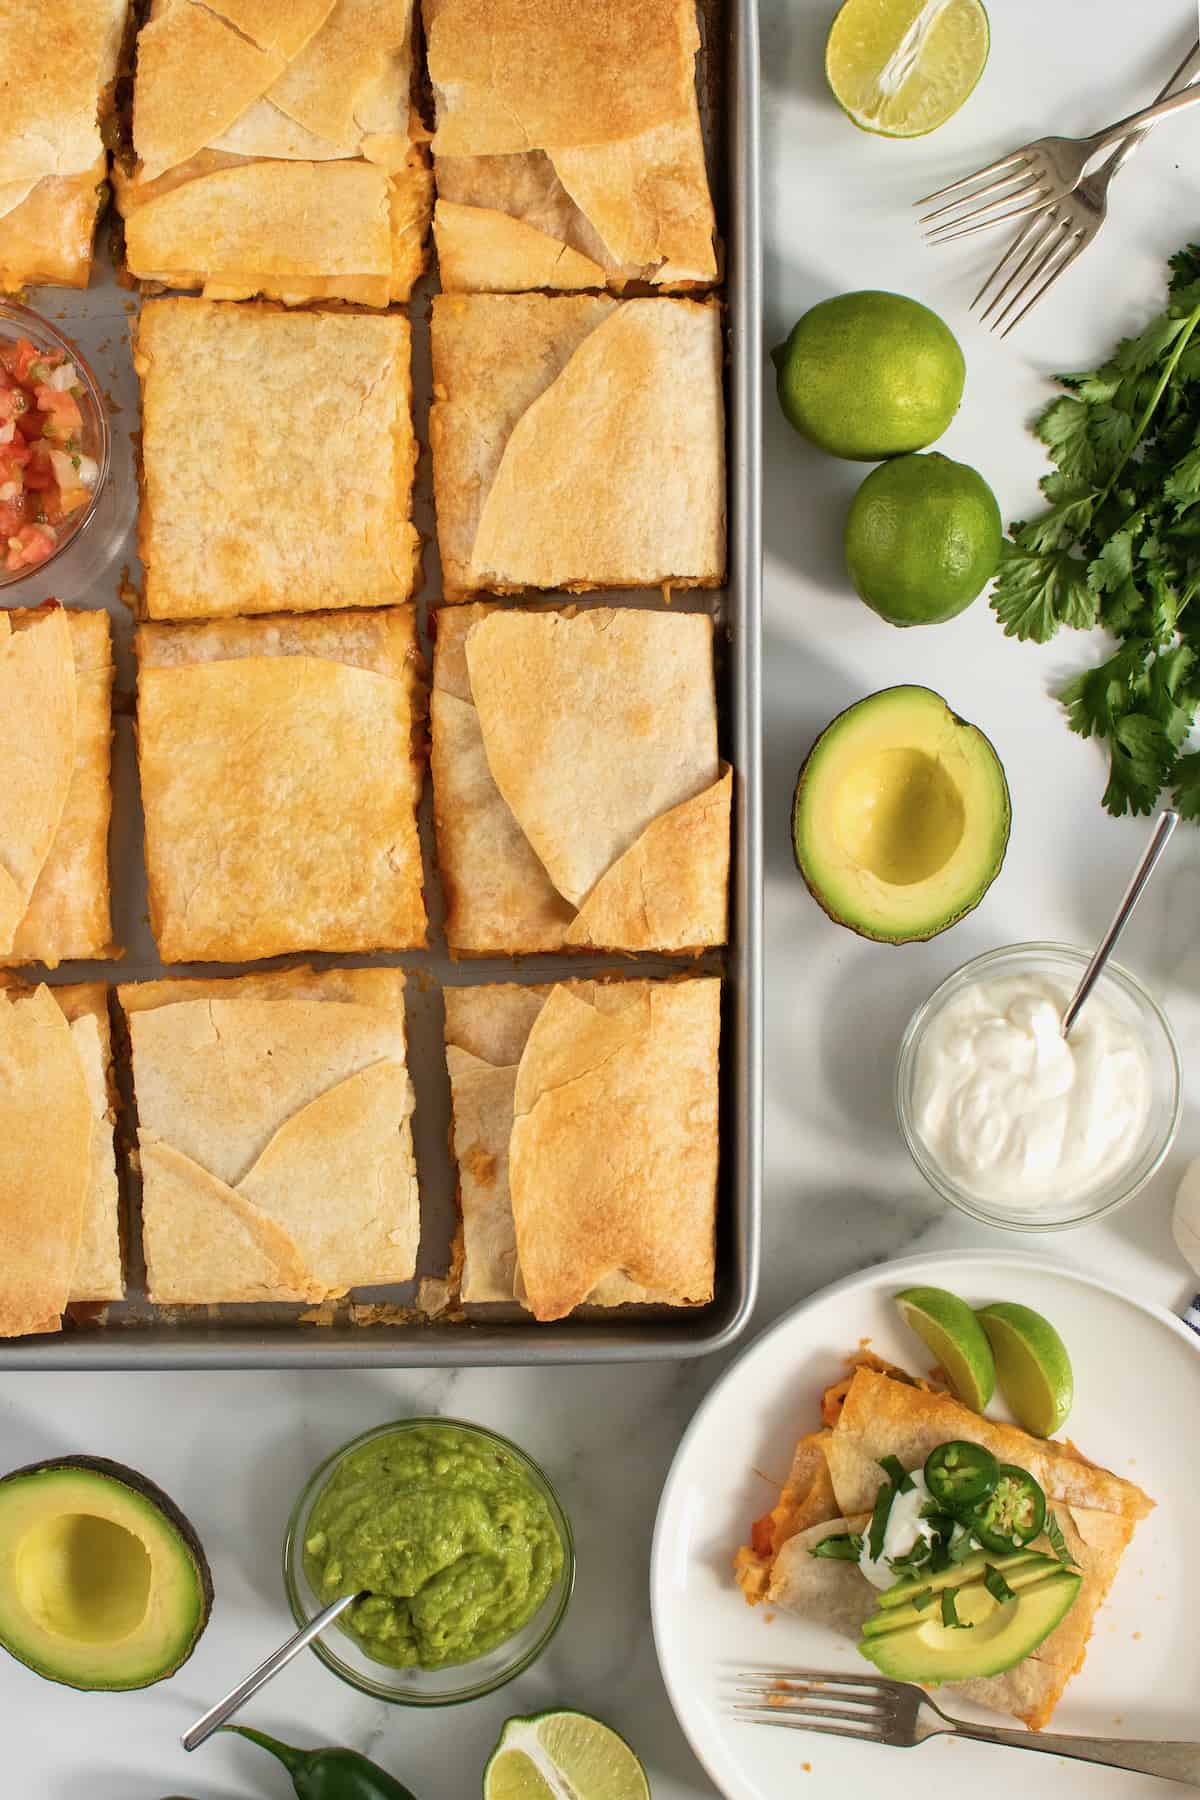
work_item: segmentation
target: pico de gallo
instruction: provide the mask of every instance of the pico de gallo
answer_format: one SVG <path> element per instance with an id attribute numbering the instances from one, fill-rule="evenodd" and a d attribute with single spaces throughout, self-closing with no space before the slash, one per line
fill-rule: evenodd
<path id="1" fill-rule="evenodd" d="M 0 565 L 6 573 L 32 569 L 47 559 L 58 546 L 65 521 L 89 503 L 99 477 L 98 463 L 83 450 L 82 389 L 78 371 L 63 351 L 40 349 L 25 337 L 0 341 Z"/>

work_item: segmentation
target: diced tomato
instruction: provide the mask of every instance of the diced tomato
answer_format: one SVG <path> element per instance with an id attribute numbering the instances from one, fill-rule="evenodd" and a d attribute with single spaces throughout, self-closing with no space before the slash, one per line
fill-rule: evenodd
<path id="1" fill-rule="evenodd" d="M 43 363 L 52 368 L 58 359 L 54 353 L 40 351 L 28 338 L 20 338 L 14 343 L 0 344 L 0 363 L 17 382 L 26 384 L 30 383 L 32 366 L 36 363 Z"/>
<path id="2" fill-rule="evenodd" d="M 34 390 L 37 407 L 45 416 L 44 432 L 47 437 L 60 444 L 79 439 L 82 429 L 82 415 L 74 395 L 69 390 L 57 390 L 44 383 L 38 383 Z"/>
<path id="3" fill-rule="evenodd" d="M 29 460 L 24 469 L 24 479 L 26 487 L 32 491 L 42 492 L 54 486 L 56 481 L 49 447 L 44 440 L 39 440 L 30 447 Z"/>
<path id="4" fill-rule="evenodd" d="M 11 444 L 0 446 L 0 488 L 13 481 L 24 486 L 24 470 L 30 459 L 32 453 L 19 439 L 15 439 Z"/>
<path id="5" fill-rule="evenodd" d="M 56 534 L 48 527 L 36 524 L 27 524 L 19 527 L 17 531 L 7 539 L 7 554 L 4 567 L 10 572 L 24 568 L 33 568 L 47 560 L 57 546 Z"/>
<path id="6" fill-rule="evenodd" d="M 23 496 L 11 502 L 0 501 L 0 545 L 6 545 L 9 537 L 14 536 L 25 521 L 25 504 Z"/>

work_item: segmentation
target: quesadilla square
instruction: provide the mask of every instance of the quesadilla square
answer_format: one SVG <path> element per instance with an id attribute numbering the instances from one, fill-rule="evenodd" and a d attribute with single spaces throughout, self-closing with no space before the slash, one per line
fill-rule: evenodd
<path id="1" fill-rule="evenodd" d="M 184 298 L 150 301 L 141 309 L 134 354 L 143 400 L 142 473 L 139 549 L 145 569 L 145 612 L 150 618 L 181 619 L 393 605 L 410 599 L 419 573 L 420 543 L 410 513 L 417 449 L 412 423 L 409 323 L 398 315 L 291 313 L 266 305 L 238 306 Z M 258 404 L 245 404 L 252 370 Z"/>
<path id="2" fill-rule="evenodd" d="M 132 164 L 118 158 L 113 175 L 124 221 L 126 265 L 140 280 L 173 288 L 200 288 L 208 299 L 270 298 L 297 305 L 330 299 L 379 308 L 407 299 L 423 267 L 433 184 L 423 143 L 427 135 L 414 103 L 413 0 L 153 0 L 138 37 L 132 116 Z"/>
<path id="3" fill-rule="evenodd" d="M 453 603 L 483 592 L 722 585 L 726 565 L 722 319 L 717 305 L 654 297 L 616 301 L 607 296 L 436 295 L 432 312 L 433 403 L 430 418 L 435 503 L 446 599 Z"/>
<path id="4" fill-rule="evenodd" d="M 404 949 L 424 944 L 426 932 L 422 858 L 415 814 L 423 777 L 423 748 L 417 737 L 426 702 L 412 606 L 370 612 L 322 613 L 177 625 L 145 624 L 137 631 L 139 764 L 144 812 L 151 925 L 164 962 L 252 961 L 291 951 Z"/>
<path id="5" fill-rule="evenodd" d="M 57 1331 L 68 1303 L 119 1300 L 124 1292 L 117 1178 L 113 1138 L 115 1096 L 106 988 L 100 983 L 28 988 L 0 973 L 0 1337 Z"/>
<path id="6" fill-rule="evenodd" d="M 507 954 L 589 948 L 680 953 L 726 941 L 731 775 L 718 760 L 712 621 L 704 615 L 594 609 L 578 614 L 477 605 L 442 612 L 439 619 L 431 700 L 432 762 L 437 850 L 447 900 L 446 933 L 452 955 Z"/>
<path id="7" fill-rule="evenodd" d="M 699 1305 L 713 1297 L 718 1136 L 717 1089 L 721 983 L 713 977 L 677 981 L 579 981 L 532 988 L 513 984 L 446 989 L 446 1040 L 452 1099 L 452 1147 L 458 1170 L 465 1259 L 461 1294 L 467 1303 L 517 1301 L 541 1321 L 561 1318 L 578 1306 Z"/>
<path id="8" fill-rule="evenodd" d="M 220 980 L 163 980 L 121 985 L 117 993 L 128 1022 L 137 1108 L 148 1297 L 159 1304 L 325 1300 L 359 1287 L 407 1281 L 414 1274 L 419 1234 L 419 1206 L 410 1119 L 415 1101 L 407 1067 L 403 973 L 395 969 L 295 968 Z"/>
<path id="9" fill-rule="evenodd" d="M 90 278 L 96 220 L 107 192 L 105 137 L 113 122 L 113 96 L 130 0 L 57 0 L 49 10 L 42 0 L 5 0 L 0 7 L 0 279 L 0 291 L 15 292 L 32 283 L 85 288 Z"/>
<path id="10" fill-rule="evenodd" d="M 109 959 L 120 954 L 111 941 L 108 839 L 111 805 L 111 695 L 113 679 L 110 621 L 106 611 L 65 609 L 56 601 L 37 608 L 0 611 L 0 756 L 7 775 L 0 794 L 0 965 L 40 961 L 51 968 L 67 959 Z"/>
<path id="11" fill-rule="evenodd" d="M 711 285 L 716 278 L 715 223 L 707 179 L 694 69 L 700 41 L 694 0 L 423 0 L 430 73 L 437 104 L 435 236 L 444 291 L 622 288 L 637 280 L 667 290 Z"/>
<path id="12" fill-rule="evenodd" d="M 880 1459 L 895 1458 L 905 1471 L 919 1470 L 936 1447 L 956 1439 L 981 1446 L 1003 1463 L 1028 1472 L 1042 1488 L 1063 1540 L 1057 1554 L 1079 1570 L 1078 1594 L 1060 1623 L 1028 1656 L 1001 1674 L 948 1683 L 948 1690 L 1039 1729 L 1048 1723 L 1069 1681 L 1082 1667 L 1096 1619 L 1138 1522 L 1155 1504 L 1139 1487 L 1092 1463 L 1067 1442 L 1037 1439 L 1016 1427 L 977 1415 L 953 1398 L 872 1367 L 856 1369 L 834 1424 L 802 1440 L 779 1505 L 755 1526 L 751 1543 L 739 1550 L 735 1563 L 738 1582 L 751 1605 L 763 1600 L 856 1637 L 879 1598 L 855 1562 L 812 1556 L 821 1538 L 863 1531 L 887 1476 Z"/>

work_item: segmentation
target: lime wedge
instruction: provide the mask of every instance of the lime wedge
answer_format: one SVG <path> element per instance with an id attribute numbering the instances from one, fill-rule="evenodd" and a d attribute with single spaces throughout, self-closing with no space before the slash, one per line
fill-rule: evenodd
<path id="1" fill-rule="evenodd" d="M 826 75 L 835 98 L 854 123 L 866 131 L 891 137 L 908 138 L 924 135 L 944 124 L 970 96 L 986 66 L 990 43 L 988 18 L 981 0 L 846 0 L 834 19 L 826 45 Z"/>
<path id="2" fill-rule="evenodd" d="M 508 1720 L 483 1775 L 483 1800 L 560 1800 L 565 1791 L 574 1800 L 650 1800 L 650 1789 L 644 1768 L 627 1743 L 606 1724 L 581 1712 L 562 1710 Z"/>
<path id="3" fill-rule="evenodd" d="M 991 1343 L 1000 1389 L 1017 1422 L 1029 1432 L 1046 1439 L 1063 1427 L 1073 1404 L 1073 1372 L 1068 1352 L 1056 1329 L 1038 1312 L 1017 1303 L 996 1302 L 980 1310 L 977 1315 Z"/>
<path id="4" fill-rule="evenodd" d="M 946 1290 L 931 1286 L 913 1288 L 896 1295 L 896 1303 L 905 1322 L 919 1335 L 936 1358 L 957 1397 L 971 1409 L 982 1412 L 991 1398 L 995 1388 L 996 1372 L 991 1345 L 980 1321 L 964 1300 Z"/>

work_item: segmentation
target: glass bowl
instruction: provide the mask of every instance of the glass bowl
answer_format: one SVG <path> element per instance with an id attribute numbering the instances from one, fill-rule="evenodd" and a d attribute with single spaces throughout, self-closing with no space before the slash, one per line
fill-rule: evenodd
<path id="1" fill-rule="evenodd" d="M 1137 1194 L 1162 1164 L 1174 1140 L 1182 1112 L 1182 1078 L 1179 1051 L 1171 1026 L 1158 1004 L 1128 970 L 1109 960 L 1094 991 L 1141 1038 L 1150 1062 L 1151 1101 L 1143 1130 L 1122 1165 L 1099 1176 L 1088 1193 L 1007 1201 L 1003 1205 L 972 1190 L 940 1163 L 936 1149 L 921 1136 L 915 1116 L 916 1071 L 925 1033 L 949 1001 L 978 981 L 1022 975 L 1055 976 L 1069 993 L 1077 987 L 1091 954 L 1063 944 L 1035 942 L 1001 948 L 977 957 L 949 976 L 914 1014 L 902 1039 L 897 1060 L 895 1098 L 900 1129 L 914 1161 L 931 1186 L 945 1199 L 976 1220 L 995 1227 L 1031 1232 L 1060 1230 L 1092 1222 L 1114 1211 Z"/>
<path id="2" fill-rule="evenodd" d="M 78 401 L 82 418 L 82 451 L 96 461 L 99 474 L 88 501 L 56 526 L 57 543 L 50 556 L 34 566 L 11 571 L 0 568 L 0 591 L 9 589 L 32 577 L 43 577 L 57 558 L 90 527 L 109 478 L 111 457 L 111 437 L 106 404 L 94 374 L 79 349 L 43 316 L 14 301 L 0 298 L 0 339 L 28 338 L 38 349 L 60 351 L 74 364 L 79 377 Z"/>
<path id="3" fill-rule="evenodd" d="M 451 1427 L 479 1441 L 482 1449 L 505 1452 L 544 1500 L 562 1541 L 563 1559 L 560 1574 L 537 1613 L 511 1637 L 473 1661 L 436 1670 L 414 1668 L 394 1669 L 371 1658 L 335 1623 L 310 1647 L 331 1672 L 359 1691 L 386 1702 L 420 1707 L 453 1705 L 478 1698 L 503 1686 L 533 1664 L 549 1645 L 565 1616 L 574 1584 L 575 1562 L 571 1526 L 555 1491 L 541 1469 L 511 1441 L 483 1427 L 452 1418 L 423 1416 L 395 1421 L 367 1431 L 344 1445 L 315 1470 L 290 1513 L 283 1550 L 283 1576 L 290 1608 L 298 1626 L 305 1626 L 326 1604 L 313 1591 L 302 1562 L 308 1522 L 317 1499 L 346 1458 L 365 1445 L 380 1438 L 428 1426 Z"/>

